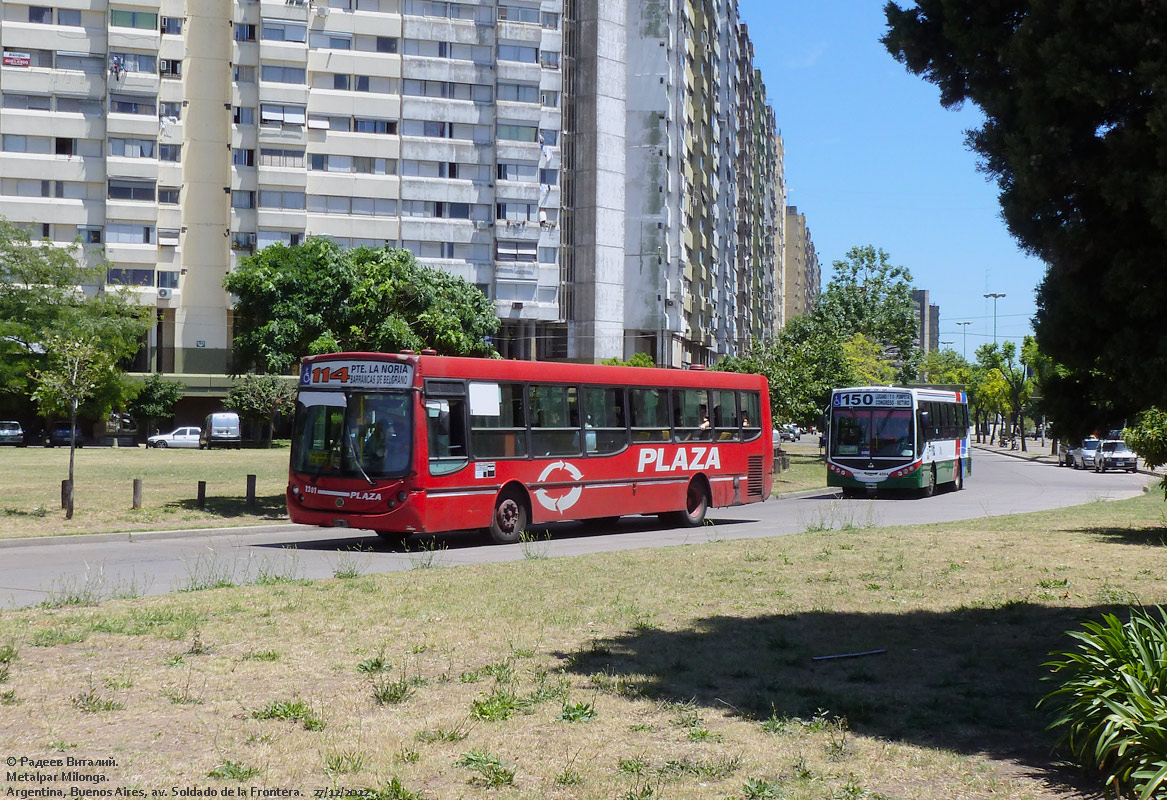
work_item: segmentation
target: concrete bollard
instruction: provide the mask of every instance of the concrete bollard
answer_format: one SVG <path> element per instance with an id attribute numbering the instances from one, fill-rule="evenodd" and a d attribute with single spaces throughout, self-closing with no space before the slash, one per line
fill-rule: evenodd
<path id="1" fill-rule="evenodd" d="M 135 511 L 141 509 L 142 505 L 142 499 L 143 479 L 139 478 L 133 479 L 132 503 L 132 507 Z"/>
<path id="2" fill-rule="evenodd" d="M 206 481 L 199 481 L 197 491 L 197 506 L 199 510 L 205 510 L 206 504 Z"/>
<path id="3" fill-rule="evenodd" d="M 256 505 L 256 475 L 252 474 L 248 474 L 246 477 L 247 481 L 246 496 L 246 503 L 248 508 L 254 509 Z"/>

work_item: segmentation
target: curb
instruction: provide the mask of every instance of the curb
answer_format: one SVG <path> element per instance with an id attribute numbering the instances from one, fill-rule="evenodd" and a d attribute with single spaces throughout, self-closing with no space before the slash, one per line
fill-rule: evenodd
<path id="1" fill-rule="evenodd" d="M 1038 463 L 1057 466 L 1059 462 L 1052 455 L 1041 455 L 1034 458 L 1030 458 L 1022 454 L 1018 451 L 1004 450 L 981 444 L 972 444 L 971 447 L 984 452 L 994 453 L 1033 463 Z M 1144 467 L 1139 467 L 1135 470 L 1138 474 L 1142 474 L 1153 477 L 1164 478 L 1163 474 L 1155 472 Z"/>
<path id="2" fill-rule="evenodd" d="M 9 548 L 74 544 L 96 544 L 108 542 L 128 542 L 176 539 L 196 535 L 244 535 L 263 532 L 282 533 L 290 533 L 305 527 L 289 523 L 232 527 L 165 530 L 152 530 L 83 534 L 63 534 L 55 536 L 4 539 L 0 540 L 0 550 Z"/>

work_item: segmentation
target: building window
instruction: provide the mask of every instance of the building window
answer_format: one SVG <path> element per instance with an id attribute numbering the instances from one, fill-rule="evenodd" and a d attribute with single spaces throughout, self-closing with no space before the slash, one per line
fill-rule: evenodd
<path id="1" fill-rule="evenodd" d="M 541 13 L 541 24 L 543 28 L 550 29 L 559 29 L 560 15 L 555 12 L 547 12 L 545 11 Z"/>
<path id="2" fill-rule="evenodd" d="M 498 19 L 502 21 L 526 23 L 538 23 L 540 19 L 539 9 L 530 7 L 507 5 L 500 4 L 498 8 Z"/>
<path id="3" fill-rule="evenodd" d="M 152 97 L 140 97 L 135 94 L 115 94 L 110 91 L 110 114 L 149 114 L 152 118 L 156 111 L 156 100 Z"/>
<path id="4" fill-rule="evenodd" d="M 539 183 L 545 185 L 553 186 L 558 184 L 559 177 L 559 173 L 558 169 L 542 168 L 539 171 Z"/>
<path id="5" fill-rule="evenodd" d="M 101 226 L 77 225 L 77 235 L 83 244 L 101 244 L 103 240 L 103 230 Z"/>
<path id="6" fill-rule="evenodd" d="M 178 246 L 180 243 L 180 229 L 159 228 L 157 232 L 158 236 L 158 244 L 161 246 Z"/>
<path id="7" fill-rule="evenodd" d="M 240 124 L 251 125 L 255 123 L 255 109 L 251 107 L 233 107 L 233 120 L 234 124 Z"/>
<path id="8" fill-rule="evenodd" d="M 231 239 L 231 247 L 235 250 L 253 250 L 256 245 L 256 234 L 249 232 L 237 232 L 232 232 Z"/>
<path id="9" fill-rule="evenodd" d="M 182 61 L 177 59 L 161 59 L 159 63 L 159 72 L 162 77 L 172 78 L 181 77 L 181 67 Z"/>
<path id="10" fill-rule="evenodd" d="M 58 52 L 56 62 L 56 68 L 63 70 L 78 71 L 87 74 L 96 75 L 103 74 L 106 68 L 105 58 L 101 56 L 62 52 Z"/>
<path id="11" fill-rule="evenodd" d="M 233 78 L 234 82 L 249 83 L 255 82 L 255 67 L 247 65 L 235 65 L 233 69 Z"/>
<path id="12" fill-rule="evenodd" d="M 395 54 L 398 52 L 398 39 L 394 37 L 376 36 L 376 52 Z"/>
<path id="13" fill-rule="evenodd" d="M 549 69 L 559 69 L 560 63 L 560 52 L 544 50 L 540 52 L 540 63 L 542 67 Z"/>
<path id="14" fill-rule="evenodd" d="M 148 181 L 138 181 L 110 179 L 108 186 L 108 199 L 143 201 L 155 201 L 155 183 Z"/>
<path id="15" fill-rule="evenodd" d="M 543 107 L 556 108 L 559 106 L 559 100 L 560 94 L 558 91 L 546 90 L 540 91 L 540 102 Z"/>
<path id="16" fill-rule="evenodd" d="M 234 28 L 234 40 L 244 42 L 254 42 L 256 39 L 256 26 L 253 24 L 235 23 Z"/>
<path id="17" fill-rule="evenodd" d="M 498 180 L 535 182 L 538 175 L 539 169 L 536 164 L 529 164 L 501 162 L 497 164 L 496 171 Z"/>
<path id="18" fill-rule="evenodd" d="M 3 108 L 35 110 L 50 110 L 50 97 L 47 95 L 42 96 L 21 94 L 3 93 Z"/>
<path id="19" fill-rule="evenodd" d="M 261 124 L 267 126 L 301 126 L 305 125 L 306 110 L 304 106 L 299 106 L 268 104 L 261 104 Z"/>
<path id="20" fill-rule="evenodd" d="M 177 144 L 162 144 L 159 148 L 159 160 L 169 162 L 180 162 L 181 158 L 181 145 Z"/>
<path id="21" fill-rule="evenodd" d="M 305 206 L 305 191 L 289 190 L 259 190 L 259 207 L 286 210 L 303 210 Z"/>
<path id="22" fill-rule="evenodd" d="M 538 62 L 539 54 L 538 48 L 527 46 L 498 44 L 498 60 L 533 64 Z"/>
<path id="23" fill-rule="evenodd" d="M 262 81 L 291 84 L 304 84 L 306 79 L 306 68 L 281 65 L 263 64 L 261 70 Z"/>
<path id="24" fill-rule="evenodd" d="M 155 158 L 156 141 L 147 139 L 125 138 L 116 137 L 108 139 L 108 147 L 109 155 L 113 157 L 134 158 Z"/>
<path id="25" fill-rule="evenodd" d="M 333 84 L 332 88 L 335 90 L 346 91 L 350 90 L 350 76 L 339 74 L 333 74 Z"/>
<path id="26" fill-rule="evenodd" d="M 525 222 L 534 221 L 537 217 L 537 206 L 533 204 L 508 202 L 496 204 L 496 219 L 511 222 Z"/>
<path id="27" fill-rule="evenodd" d="M 148 287 L 153 285 L 154 281 L 153 269 L 112 268 L 107 271 L 107 282 L 110 284 Z"/>
<path id="28" fill-rule="evenodd" d="M 110 67 L 115 76 L 119 71 L 141 73 L 157 73 L 158 58 L 154 55 L 142 53 L 115 52 L 110 54 Z"/>
<path id="29" fill-rule="evenodd" d="M 182 105 L 180 101 L 167 101 L 159 103 L 159 118 L 168 118 L 176 121 L 180 118 Z"/>
<path id="30" fill-rule="evenodd" d="M 393 120 L 371 119 L 358 117 L 353 119 L 353 132 L 366 133 L 385 134 L 392 135 L 397 133 L 397 122 Z"/>
<path id="31" fill-rule="evenodd" d="M 161 18 L 161 32 L 165 35 L 182 35 L 182 30 L 183 22 L 182 18 L 176 17 L 164 17 Z"/>
<path id="32" fill-rule="evenodd" d="M 315 48 L 345 50 L 351 50 L 353 45 L 353 39 L 351 34 L 343 34 L 326 31 L 318 32 L 311 32 L 310 45 Z"/>
<path id="33" fill-rule="evenodd" d="M 80 9 L 57 9 L 57 24 L 61 26 L 82 27 L 81 14 Z"/>
<path id="34" fill-rule="evenodd" d="M 251 167 L 255 166 L 255 151 L 252 149 L 235 148 L 232 152 L 232 165 L 242 167 Z"/>
<path id="35" fill-rule="evenodd" d="M 180 201 L 180 187 L 158 187 L 158 202 L 161 204 L 178 205 Z"/>
<path id="36" fill-rule="evenodd" d="M 158 14 L 149 12 L 111 9 L 111 26 L 154 30 L 158 28 Z"/>
<path id="37" fill-rule="evenodd" d="M 531 103 L 539 102 L 540 91 L 537 84 L 527 84 L 505 83 L 498 83 L 498 100 L 504 101 Z"/>
<path id="38" fill-rule="evenodd" d="M 292 168 L 302 168 L 304 164 L 304 150 L 291 150 L 264 148 L 260 152 L 260 158 L 259 162 L 261 166 Z"/>
<path id="39" fill-rule="evenodd" d="M 108 222 L 105 230 L 107 243 L 134 244 L 153 244 L 153 227 L 132 223 L 122 223 Z"/>
<path id="40" fill-rule="evenodd" d="M 179 285 L 180 272 L 171 270 L 159 270 L 157 273 L 157 287 L 162 288 L 177 289 Z M 162 231 L 159 231 L 159 235 L 160 243 L 162 243 Z"/>
<path id="41" fill-rule="evenodd" d="M 255 207 L 255 191 L 235 190 L 231 192 L 231 207 L 237 209 L 251 209 Z"/>
<path id="42" fill-rule="evenodd" d="M 275 41 L 298 42 L 302 43 L 307 41 L 307 24 L 283 21 L 265 20 L 262 25 L 261 33 L 262 39 Z"/>
<path id="43" fill-rule="evenodd" d="M 36 6 L 28 6 L 28 21 L 31 23 L 48 24 L 52 24 L 53 20 L 52 7 Z"/>
<path id="44" fill-rule="evenodd" d="M 537 142 L 538 131 L 538 127 L 504 123 L 497 124 L 497 136 L 500 141 Z"/>

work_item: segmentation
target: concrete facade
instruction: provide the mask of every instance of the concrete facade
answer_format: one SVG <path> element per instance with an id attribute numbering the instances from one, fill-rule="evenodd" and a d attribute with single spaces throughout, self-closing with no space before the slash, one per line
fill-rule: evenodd
<path id="1" fill-rule="evenodd" d="M 238 0 L 62 0 L 54 7 L 7 0 L 0 7 L 4 61 L 0 71 L 0 214 L 55 242 L 82 241 L 90 257 L 109 261 L 108 283 L 128 284 L 159 315 L 136 369 L 183 373 L 221 373 L 230 369 L 232 320 L 223 278 L 243 258 L 268 244 L 325 235 L 345 246 L 393 244 L 411 249 L 420 261 L 466 278 L 489 295 L 504 326 L 494 343 L 504 357 L 596 360 L 646 351 L 661 365 L 707 364 L 775 334 L 784 316 L 785 189 L 781 141 L 735 0 Z"/>

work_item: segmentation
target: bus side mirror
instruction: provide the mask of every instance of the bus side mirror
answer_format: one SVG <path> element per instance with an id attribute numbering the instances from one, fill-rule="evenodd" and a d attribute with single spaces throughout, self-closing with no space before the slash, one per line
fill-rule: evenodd
<path id="1" fill-rule="evenodd" d="M 930 425 L 930 413 L 927 411 L 919 411 L 919 422 L 922 427 L 926 427 Z"/>

